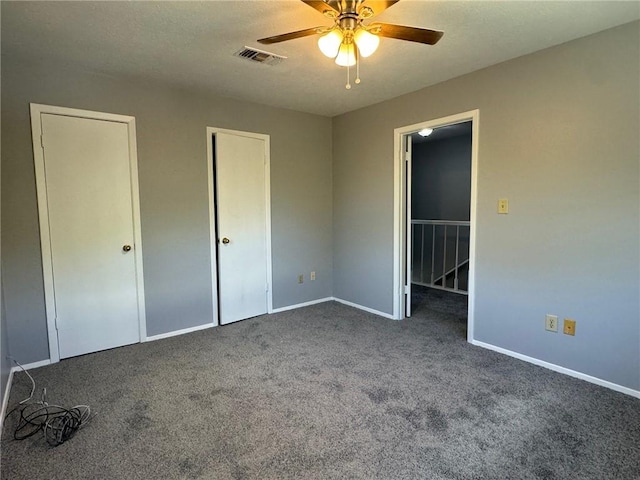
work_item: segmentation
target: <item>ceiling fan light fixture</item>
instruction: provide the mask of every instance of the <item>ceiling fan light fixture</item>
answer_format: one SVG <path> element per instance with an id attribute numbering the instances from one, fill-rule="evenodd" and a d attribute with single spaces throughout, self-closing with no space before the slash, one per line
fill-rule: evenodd
<path id="1" fill-rule="evenodd" d="M 318 46 L 322 53 L 326 56 L 331 58 L 335 58 L 338 54 L 341 45 L 343 40 L 343 35 L 340 29 L 334 28 L 326 34 L 321 36 L 318 40 Z"/>
<path id="2" fill-rule="evenodd" d="M 333 26 L 322 26 L 314 27 L 259 39 L 258 42 L 264 44 L 272 44 L 319 34 L 318 47 L 324 55 L 335 60 L 336 65 L 347 67 L 347 89 L 351 88 L 350 81 L 350 67 L 356 65 L 356 73 L 355 84 L 360 83 L 360 58 L 369 57 L 377 50 L 381 37 L 391 38 L 430 45 L 435 45 L 443 35 L 443 32 L 429 29 L 377 22 L 372 24 L 364 25 L 363 21 L 367 20 L 394 5 L 400 0 L 301 0 L 305 4 L 333 20 Z"/>
<path id="3" fill-rule="evenodd" d="M 340 66 L 349 67 L 355 65 L 356 63 L 355 44 L 351 42 L 347 43 L 343 42 L 340 46 L 339 51 L 335 59 L 335 63 Z"/>
<path id="4" fill-rule="evenodd" d="M 369 32 L 364 28 L 360 27 L 355 32 L 354 36 L 354 40 L 358 48 L 359 52 L 362 57 L 368 57 L 374 53 L 377 49 L 379 45 L 380 40 L 378 36 L 374 35 Z"/>

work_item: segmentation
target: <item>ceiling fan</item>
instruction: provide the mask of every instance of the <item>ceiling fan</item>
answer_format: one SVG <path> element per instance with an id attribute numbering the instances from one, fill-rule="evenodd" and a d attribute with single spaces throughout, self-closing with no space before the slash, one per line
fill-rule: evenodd
<path id="1" fill-rule="evenodd" d="M 400 0 L 300 0 L 334 21 L 331 27 L 320 26 L 260 39 L 257 42 L 264 44 L 271 44 L 313 35 L 319 34 L 318 46 L 324 55 L 335 59 L 335 63 L 341 66 L 350 67 L 356 65 L 359 71 L 359 57 L 369 57 L 378 48 L 380 37 L 392 38 L 432 45 L 436 44 L 443 35 L 441 31 L 376 22 L 365 26 L 362 22 L 379 14 Z M 347 69 L 347 89 L 351 88 L 349 81 L 349 69 Z M 359 72 L 354 83 L 360 83 Z"/>

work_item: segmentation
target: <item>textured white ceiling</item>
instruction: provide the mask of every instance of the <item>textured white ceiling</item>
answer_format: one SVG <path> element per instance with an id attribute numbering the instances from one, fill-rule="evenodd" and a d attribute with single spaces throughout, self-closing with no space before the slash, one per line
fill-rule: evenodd
<path id="1" fill-rule="evenodd" d="M 329 116 L 333 116 L 407 93 L 475 70 L 640 18 L 640 1 L 454 1 L 402 0 L 374 19 L 378 21 L 442 30 L 446 33 L 438 45 L 430 46 L 383 38 L 379 49 L 372 57 L 362 60 L 361 71 L 362 83 L 349 90 L 345 90 L 346 72 L 320 53 L 313 36 L 268 46 L 267 50 L 289 58 L 277 66 L 264 65 L 231 56 L 245 46 L 266 49 L 255 41 L 266 36 L 332 23 L 318 12 L 297 0 L 275 1 L 241 1 L 175 2 L 1 2 L 2 55 L 21 55 L 55 59 L 106 73 L 158 81 L 254 102 Z"/>

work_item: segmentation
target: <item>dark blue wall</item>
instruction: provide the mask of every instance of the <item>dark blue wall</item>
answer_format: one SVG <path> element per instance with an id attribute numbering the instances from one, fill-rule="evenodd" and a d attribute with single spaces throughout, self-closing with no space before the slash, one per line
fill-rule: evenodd
<path id="1" fill-rule="evenodd" d="M 420 143 L 414 143 L 412 149 L 412 218 L 426 220 L 469 220 L 470 216 L 471 160 L 471 134 Z"/>

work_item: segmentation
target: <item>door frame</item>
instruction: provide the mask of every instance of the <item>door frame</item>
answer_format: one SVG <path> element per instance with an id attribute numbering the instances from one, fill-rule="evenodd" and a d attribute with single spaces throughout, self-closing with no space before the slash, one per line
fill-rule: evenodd
<path id="1" fill-rule="evenodd" d="M 425 128 L 435 128 L 468 121 L 472 121 L 471 180 L 470 229 L 469 260 L 468 315 L 467 341 L 471 342 L 474 338 L 475 286 L 476 230 L 477 208 L 478 155 L 479 135 L 479 110 L 477 109 L 449 116 L 426 121 L 394 129 L 394 182 L 393 267 L 394 276 L 393 281 L 393 318 L 399 320 L 405 317 L 405 282 L 407 270 L 407 263 L 403 259 L 407 246 L 408 237 L 405 225 L 407 218 L 407 204 L 405 183 L 406 175 L 404 148 L 404 137 Z"/>
<path id="2" fill-rule="evenodd" d="M 271 203 L 270 180 L 270 135 L 213 127 L 206 127 L 207 163 L 209 207 L 211 261 L 212 296 L 213 320 L 214 326 L 220 326 L 220 321 L 218 307 L 218 279 L 217 238 L 216 224 L 214 168 L 215 156 L 211 139 L 218 133 L 223 133 L 247 137 L 264 141 L 265 175 L 265 213 L 266 242 L 267 298 L 267 314 L 273 313 L 272 247 L 271 236 Z"/>
<path id="3" fill-rule="evenodd" d="M 43 151 L 42 128 L 41 114 L 49 114 L 122 123 L 126 125 L 128 133 L 130 174 L 136 276 L 139 341 L 146 339 L 146 319 L 141 229 L 135 117 L 115 114 L 48 105 L 31 103 L 30 110 L 39 221 L 45 302 L 50 362 L 55 363 L 60 362 L 60 356 L 56 323 L 56 312 L 54 279 L 49 227 L 49 218 L 44 156 Z"/>

